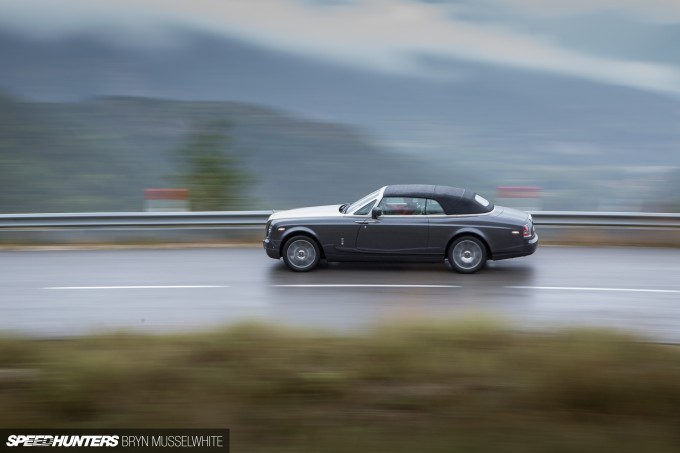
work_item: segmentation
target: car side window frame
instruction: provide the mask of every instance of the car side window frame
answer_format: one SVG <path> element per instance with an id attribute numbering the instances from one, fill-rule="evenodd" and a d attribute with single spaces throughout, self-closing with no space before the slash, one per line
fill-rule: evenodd
<path id="1" fill-rule="evenodd" d="M 445 210 L 444 209 L 438 201 L 433 199 L 427 198 L 426 200 L 425 213 L 426 215 L 431 216 L 445 216 L 447 215 Z M 435 202 L 441 212 L 434 213 L 430 213 L 430 205 Z"/>
<path id="2" fill-rule="evenodd" d="M 392 197 L 383 197 L 378 205 L 381 209 L 383 213 L 382 216 L 395 217 L 399 216 L 404 217 L 411 217 L 416 216 L 425 215 L 426 210 L 427 198 L 417 196 L 413 197 L 409 196 L 394 196 Z M 392 199 L 390 198 L 399 199 L 413 199 L 422 200 L 423 205 L 420 213 L 407 213 L 393 214 L 385 210 L 383 206 L 383 202 L 387 199 Z"/>
<path id="3" fill-rule="evenodd" d="M 372 200 L 371 200 L 361 207 L 352 213 L 352 215 L 361 216 L 369 216 L 374 206 L 377 206 L 377 203 L 378 199 L 376 198 Z M 366 213 L 360 211 L 363 211 L 363 209 L 370 205 Z"/>
<path id="4" fill-rule="evenodd" d="M 371 215 L 371 213 L 372 207 L 366 215 L 359 214 L 355 214 L 358 212 L 369 203 L 370 203 L 370 201 L 366 203 L 361 207 L 352 212 L 348 212 L 344 215 L 355 216 L 359 216 L 366 217 Z M 378 192 L 377 197 L 372 200 L 376 201 L 374 206 L 379 206 L 379 204 L 382 200 L 384 192 L 387 186 L 384 186 L 377 191 Z"/>

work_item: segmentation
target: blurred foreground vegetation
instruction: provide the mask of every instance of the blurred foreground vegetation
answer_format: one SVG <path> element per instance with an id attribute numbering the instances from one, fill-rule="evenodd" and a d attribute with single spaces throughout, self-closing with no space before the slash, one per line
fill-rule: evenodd
<path id="1" fill-rule="evenodd" d="M 425 451 L 430 452 L 524 452 L 528 451 L 647 452 L 678 451 L 680 436 L 680 348 L 643 342 L 623 334 L 579 329 L 555 334 L 521 334 L 491 320 L 471 319 L 453 322 L 394 324 L 347 336 L 247 324 L 207 333 L 171 335 L 112 334 L 57 340 L 5 338 L 0 341 L 0 427 L 121 427 L 228 427 L 232 429 L 232 451 L 275 452 Z"/>

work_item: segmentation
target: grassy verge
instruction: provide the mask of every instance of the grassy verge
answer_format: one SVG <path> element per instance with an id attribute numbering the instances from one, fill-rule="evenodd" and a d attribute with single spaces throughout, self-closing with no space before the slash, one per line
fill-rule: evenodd
<path id="1" fill-rule="evenodd" d="M 385 325 L 369 333 L 345 336 L 256 325 L 242 325 L 209 333 L 155 336 L 118 334 L 49 341 L 8 338 L 0 339 L 0 427 L 56 428 L 61 427 L 231 427 L 233 451 L 262 452 L 351 452 L 361 451 L 494 452 L 561 451 L 624 452 L 678 451 L 680 436 L 680 348 L 641 342 L 624 334 L 587 330 L 566 331 L 556 334 L 520 334 L 493 321 L 485 320 Z"/>

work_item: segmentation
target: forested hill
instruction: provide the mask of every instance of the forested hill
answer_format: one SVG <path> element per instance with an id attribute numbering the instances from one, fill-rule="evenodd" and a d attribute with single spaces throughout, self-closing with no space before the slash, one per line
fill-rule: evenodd
<path id="1" fill-rule="evenodd" d="M 390 154 L 378 148 L 360 131 L 346 126 L 310 120 L 258 106 L 226 102 L 192 102 L 134 98 L 102 98 L 76 103 L 28 103 L 0 96 L 0 212 L 138 211 L 144 208 L 143 190 L 148 187 L 177 187 L 177 182 L 171 178 L 180 171 L 177 151 L 197 127 L 217 123 L 228 124 L 228 142 L 225 150 L 232 154 L 239 169 L 249 176 L 250 183 L 243 188 L 245 204 L 232 208 L 249 209 L 277 209 L 308 204 L 350 201 L 373 189 L 389 183 L 430 181 L 454 183 L 454 178 L 435 167 L 399 154 Z"/>

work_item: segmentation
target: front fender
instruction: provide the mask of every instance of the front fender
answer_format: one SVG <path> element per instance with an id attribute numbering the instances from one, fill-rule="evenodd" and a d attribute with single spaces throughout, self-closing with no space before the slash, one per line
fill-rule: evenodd
<path id="1" fill-rule="evenodd" d="M 319 237 L 316 232 L 312 229 L 308 227 L 302 226 L 294 226 L 292 227 L 287 227 L 286 230 L 281 237 L 281 250 L 285 243 L 289 238 L 299 234 L 310 236 L 315 239 L 321 249 L 321 242 Z"/>

